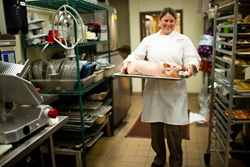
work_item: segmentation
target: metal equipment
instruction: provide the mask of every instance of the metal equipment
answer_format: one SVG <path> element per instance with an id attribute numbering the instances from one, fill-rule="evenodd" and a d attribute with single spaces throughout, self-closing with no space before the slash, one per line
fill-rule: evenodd
<path id="1" fill-rule="evenodd" d="M 250 43 L 248 42 L 241 43 L 240 40 L 249 38 L 250 34 L 244 33 L 249 25 L 247 22 L 241 24 L 239 16 L 248 14 L 250 2 L 248 1 L 233 0 L 222 5 L 216 0 L 214 10 L 214 30 L 213 34 L 214 36 L 211 78 L 211 102 L 210 106 L 209 129 L 207 153 L 204 154 L 204 160 L 206 165 L 210 165 L 211 152 L 215 152 L 223 167 L 234 166 L 239 166 L 239 164 L 235 165 L 233 163 L 230 159 L 235 155 L 231 154 L 240 154 L 242 158 L 244 153 L 249 158 L 250 149 L 242 142 L 243 146 L 239 147 L 240 146 L 235 139 L 241 129 L 238 127 L 243 127 L 243 124 L 249 124 L 250 120 L 245 118 L 237 118 L 235 113 L 233 111 L 237 110 L 242 111 L 249 111 L 249 102 L 245 101 L 250 99 L 249 90 L 245 89 L 243 94 L 236 90 L 236 82 L 239 77 L 237 68 L 249 67 L 249 65 L 244 66 L 237 63 L 237 59 L 244 61 L 250 56 L 249 52 L 240 53 L 239 50 L 249 45 Z M 220 24 L 224 20 L 233 20 L 233 23 Z M 220 90 L 224 90 L 228 91 L 228 95 L 223 95 Z M 215 88 L 215 83 L 221 86 L 219 90 Z M 231 60 L 226 60 L 223 55 L 229 56 Z M 220 70 L 224 72 L 216 72 L 216 68 Z M 230 29 L 229 33 L 227 29 Z"/>
<path id="2" fill-rule="evenodd" d="M 39 105 L 42 103 L 43 99 L 32 84 L 32 83 L 19 76 L 24 76 L 27 72 L 28 64 L 20 65 L 9 63 L 2 62 L 0 68 L 0 102 L 12 102 L 20 107 L 16 107 L 5 115 L 5 119 L 0 120 L 0 143 L 5 143 L 5 144 L 17 142 L 47 124 L 50 118 L 57 118 L 57 110 L 48 105 Z M 17 76 L 21 73 L 22 75 Z"/>

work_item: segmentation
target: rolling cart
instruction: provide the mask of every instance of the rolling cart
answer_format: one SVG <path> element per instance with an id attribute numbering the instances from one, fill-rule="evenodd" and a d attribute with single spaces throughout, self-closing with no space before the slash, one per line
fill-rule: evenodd
<path id="1" fill-rule="evenodd" d="M 250 119 L 235 119 L 234 110 L 242 110 L 246 111 L 250 108 L 245 104 L 245 106 L 238 106 L 234 104 L 239 100 L 242 101 L 250 98 L 250 90 L 243 93 L 237 91 L 234 87 L 235 83 L 235 79 L 244 80 L 244 78 L 236 73 L 237 68 L 245 68 L 250 66 L 246 64 L 244 66 L 235 61 L 239 59 L 246 60 L 250 56 L 250 52 L 243 53 L 239 53 L 237 49 L 242 48 L 247 48 L 247 44 L 249 46 L 250 42 L 240 43 L 240 39 L 246 39 L 250 37 L 250 33 L 245 33 L 242 31 L 249 29 L 250 23 L 246 23 L 242 22 L 242 18 L 246 16 L 250 6 L 250 1 L 242 0 L 227 0 L 223 1 L 214 1 L 210 3 L 215 4 L 214 30 L 214 34 L 212 76 L 212 82 L 210 112 L 208 143 L 207 153 L 204 156 L 204 160 L 206 165 L 210 164 L 211 151 L 214 151 L 218 156 L 222 166 L 226 167 L 230 166 L 229 160 L 231 157 L 231 153 L 250 153 L 248 150 L 237 150 L 231 146 L 233 141 L 232 136 L 235 133 L 231 127 L 237 124 L 241 124 L 250 123 Z M 214 83 L 216 82 L 223 87 L 222 88 L 228 92 L 228 96 L 223 96 L 221 92 L 214 89 Z M 215 143 L 212 139 L 212 133 L 215 138 Z M 216 72 L 216 69 L 218 69 L 224 72 Z"/>

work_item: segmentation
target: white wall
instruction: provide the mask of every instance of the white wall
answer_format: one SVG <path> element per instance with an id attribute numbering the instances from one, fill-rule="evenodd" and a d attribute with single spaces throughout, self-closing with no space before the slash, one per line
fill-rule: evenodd
<path id="1" fill-rule="evenodd" d="M 140 42 L 140 27 L 139 12 L 152 11 L 159 11 L 166 7 L 171 7 L 178 10 L 183 10 L 183 34 L 187 35 L 192 41 L 195 47 L 198 48 L 200 37 L 203 33 L 203 13 L 197 13 L 198 10 L 199 0 L 143 0 L 129 0 L 129 7 L 130 29 L 130 39 L 131 51 L 136 49 Z M 189 93 L 199 93 L 203 85 L 203 75 L 200 71 L 196 76 L 191 78 L 187 79 L 187 89 Z M 141 92 L 141 79 L 133 79 L 132 85 L 133 87 L 133 92 Z"/>
<path id="2" fill-rule="evenodd" d="M 4 51 L 11 50 L 15 50 L 16 60 L 17 63 L 22 60 L 24 60 L 22 45 L 22 35 L 15 35 L 16 39 L 16 46 L 12 47 L 0 47 L 1 50 Z M 27 8 L 27 15 L 31 15 L 33 13 L 38 13 L 39 17 L 39 19 L 45 19 L 44 23 L 43 21 L 42 23 L 43 27 L 47 27 L 45 26 L 49 25 L 49 21 L 48 19 L 50 14 L 52 14 L 52 12 L 45 11 L 41 10 L 37 10 L 32 8 Z M 41 49 L 27 49 L 27 55 L 32 55 L 27 58 L 30 59 L 30 66 L 34 60 L 40 58 L 40 53 Z"/>
<path id="3" fill-rule="evenodd" d="M 43 28 L 48 27 L 46 26 L 50 25 L 49 17 L 55 13 L 55 11 L 38 10 L 38 9 L 31 8 L 27 8 L 27 15 L 32 15 L 30 14 L 37 13 L 39 18 L 40 19 L 44 19 L 44 23 L 43 21 L 42 24 Z M 35 49 L 26 49 L 27 53 L 27 57 L 30 61 L 30 65 L 32 66 L 33 62 L 38 59 L 41 59 L 41 52 L 42 48 L 39 48 Z M 49 60 L 54 53 L 59 52 L 65 50 L 60 47 L 61 48 L 46 48 L 44 52 L 44 58 Z M 41 29 L 41 34 L 43 34 L 43 29 Z"/>

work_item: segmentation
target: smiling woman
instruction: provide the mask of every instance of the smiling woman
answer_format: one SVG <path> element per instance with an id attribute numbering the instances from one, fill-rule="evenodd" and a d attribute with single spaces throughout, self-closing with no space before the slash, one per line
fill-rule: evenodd
<path id="1" fill-rule="evenodd" d="M 158 32 L 160 29 L 159 23 L 160 13 L 162 11 L 147 11 L 145 12 L 140 12 L 140 32 L 141 40 L 145 37 L 154 33 Z M 176 31 L 180 33 L 183 33 L 183 11 L 181 10 L 176 10 L 177 18 L 176 16 L 175 31 Z"/>
<path id="2" fill-rule="evenodd" d="M 161 28 L 161 32 L 159 32 L 163 35 L 169 35 L 175 28 L 175 27 L 177 16 L 176 12 L 171 8 L 164 8 L 162 12 L 160 14 L 159 23 Z"/>

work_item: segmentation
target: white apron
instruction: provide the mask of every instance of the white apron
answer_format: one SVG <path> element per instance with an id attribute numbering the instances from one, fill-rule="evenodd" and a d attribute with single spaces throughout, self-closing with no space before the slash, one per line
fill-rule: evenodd
<path id="1" fill-rule="evenodd" d="M 143 95 L 143 105 L 142 122 L 162 122 L 167 124 L 178 125 L 184 125 L 189 123 L 187 109 L 187 95 L 186 80 L 184 79 L 180 81 L 172 80 L 146 79 Z M 150 36 L 146 37 L 138 47 L 124 62 L 142 59 L 147 55 L 149 61 L 157 63 L 161 63 L 164 62 L 169 63 L 173 63 L 177 65 L 183 65 L 194 64 L 198 70 L 200 58 L 190 39 L 189 38 L 174 31 L 169 35 L 161 35 L 159 32 Z"/>

